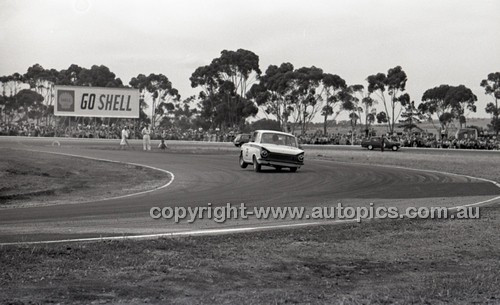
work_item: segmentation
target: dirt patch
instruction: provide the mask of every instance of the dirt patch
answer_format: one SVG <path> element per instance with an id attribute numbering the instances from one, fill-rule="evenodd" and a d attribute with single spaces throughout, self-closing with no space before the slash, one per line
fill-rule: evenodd
<path id="1" fill-rule="evenodd" d="M 165 173 L 142 167 L 66 156 L 19 150 L 2 149 L 0 163 L 0 208 L 27 206 L 37 206 L 41 205 L 90 201 L 138 192 L 155 188 L 165 184 L 171 178 Z"/>
<path id="2" fill-rule="evenodd" d="M 6 247 L 0 248 L 1 284 L 0 303 L 55 302 L 86 304 L 111 303 L 235 304 L 286 304 L 290 303 L 331 304 L 368 304 L 408 303 L 423 304 L 446 303 L 454 304 L 487 303 L 496 304 L 500 302 L 500 260 L 499 255 L 500 207 L 482 208 L 480 220 L 380 220 L 348 225 L 327 225 L 318 227 L 216 236 L 163 239 L 144 241 L 101 242 L 81 244 Z"/>

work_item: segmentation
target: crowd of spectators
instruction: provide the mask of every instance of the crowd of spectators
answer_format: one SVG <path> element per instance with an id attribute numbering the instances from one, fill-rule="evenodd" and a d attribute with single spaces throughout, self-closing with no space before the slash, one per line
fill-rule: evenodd
<path id="1" fill-rule="evenodd" d="M 401 147 L 413 147 L 436 148 L 469 149 L 500 150 L 500 139 L 492 135 L 481 135 L 476 138 L 457 138 L 454 136 L 439 138 L 434 135 L 416 135 L 400 134 L 402 135 L 388 136 L 389 140 L 401 143 Z M 303 144 L 328 145 L 360 145 L 362 140 L 367 137 L 358 135 L 342 134 L 339 133 L 326 136 L 299 136 L 299 141 Z"/>
<path id="2" fill-rule="evenodd" d="M 13 124 L 0 123 L 0 135 L 5 136 L 58 137 L 89 138 L 120 139 L 121 135 L 121 131 L 125 125 L 121 124 L 94 124 L 90 125 L 80 124 L 75 124 L 68 126 L 47 126 L 37 125 L 33 123 L 17 123 Z M 389 137 L 390 140 L 400 142 L 402 147 L 452 148 L 467 149 L 481 149 L 496 150 L 500 149 L 500 139 L 494 136 L 488 135 L 481 135 L 476 138 L 464 138 L 458 139 L 453 136 L 441 138 L 434 135 L 416 135 L 400 134 L 398 135 Z M 153 130 L 151 139 L 178 140 L 194 141 L 217 142 L 232 142 L 239 132 L 238 130 L 231 130 L 222 132 L 217 129 L 213 130 L 190 129 L 184 130 L 175 127 L 165 128 L 160 127 Z M 326 135 L 309 134 L 304 136 L 298 136 L 300 144 L 333 145 L 360 145 L 365 135 L 357 134 L 348 134 L 335 133 Z M 141 126 L 129 125 L 131 132 L 130 138 L 135 139 L 142 139 Z"/>
<path id="3" fill-rule="evenodd" d="M 238 131 L 234 130 L 229 130 L 225 132 L 221 132 L 219 129 L 205 131 L 198 129 L 191 129 L 183 130 L 174 127 L 170 128 L 160 128 L 155 129 L 154 134 L 154 138 L 158 139 L 162 138 L 166 140 L 176 140 L 195 141 L 218 142 L 232 142 L 238 133 Z"/>
<path id="4" fill-rule="evenodd" d="M 0 124 L 0 135 L 17 136 L 42 137 L 62 137 L 85 138 L 96 138 L 119 139 L 120 135 L 121 127 L 113 124 L 111 125 L 92 125 L 76 124 L 72 126 L 64 126 L 56 127 L 51 125 L 47 126 L 42 126 L 31 123 L 19 123 L 15 124 Z"/>
<path id="5" fill-rule="evenodd" d="M 68 126 L 61 126 L 57 127 L 51 126 L 40 126 L 33 123 L 24 123 L 8 124 L 0 123 L 0 136 L 18 136 L 41 137 L 60 137 L 87 138 L 120 139 L 121 135 L 121 131 L 125 125 L 123 124 L 112 124 L 108 125 L 102 124 L 91 125 L 79 124 L 75 124 Z M 238 133 L 232 130 L 224 132 L 217 130 L 212 130 L 206 131 L 193 129 L 183 130 L 174 127 L 170 128 L 160 128 L 153 129 L 151 139 L 177 140 L 198 141 L 225 142 L 231 142 Z M 128 125 L 131 131 L 130 136 L 131 139 L 142 139 L 141 131 L 143 126 Z"/>
<path id="6" fill-rule="evenodd" d="M 430 136 L 418 137 L 415 136 L 411 137 L 402 137 L 400 141 L 403 147 L 416 147 L 439 148 L 469 149 L 485 149 L 489 150 L 500 149 L 500 141 L 494 136 L 480 136 L 476 138 L 465 138 L 459 139 L 453 136 L 441 139 L 439 139 L 435 136 Z"/>

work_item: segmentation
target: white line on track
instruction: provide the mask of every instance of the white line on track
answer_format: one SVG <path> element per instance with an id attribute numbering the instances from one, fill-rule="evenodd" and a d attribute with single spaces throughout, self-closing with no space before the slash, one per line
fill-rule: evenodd
<path id="1" fill-rule="evenodd" d="M 351 164 L 372 166 L 389 168 L 393 168 L 412 171 L 416 171 L 433 173 L 442 174 L 461 177 L 465 177 L 473 180 L 477 180 L 486 182 L 491 183 L 500 189 L 500 183 L 493 180 L 471 176 L 469 175 L 452 173 L 448 172 L 434 170 L 409 168 L 408 167 L 387 165 L 381 164 L 368 164 L 356 162 L 337 161 L 333 160 L 313 159 L 314 161 L 330 162 L 334 161 L 335 162 L 347 164 Z M 447 209 L 452 211 L 464 207 L 470 207 L 479 205 L 483 205 L 490 202 L 498 200 L 500 201 L 500 196 L 495 197 L 484 201 L 454 207 L 450 207 Z"/>
<path id="2" fill-rule="evenodd" d="M 376 164 L 371 164 L 355 162 L 339 161 L 335 160 L 315 159 L 311 159 L 311 160 L 323 162 L 334 162 L 346 164 L 351 164 L 368 166 L 372 166 L 389 168 L 393 168 L 413 171 L 417 171 L 433 173 L 442 174 L 461 177 L 465 177 L 474 180 L 478 180 L 491 183 L 500 188 L 500 183 L 493 180 L 471 176 L 469 175 L 452 173 L 448 172 L 434 170 L 426 169 L 418 169 L 401 166 L 394 165 Z"/>
<path id="3" fill-rule="evenodd" d="M 263 226 L 252 226 L 236 228 L 214 229 L 190 230 L 178 232 L 123 236 L 100 237 L 56 240 L 42 241 L 22 242 L 0 243 L 0 246 L 21 245 L 51 244 L 77 242 L 95 242 L 104 241 L 154 239 L 168 237 L 191 236 L 214 235 L 221 234 L 240 233 L 265 230 L 302 227 L 308 226 L 353 223 L 358 221 L 358 219 L 348 219 L 350 220 L 322 221 L 287 224 L 282 224 Z M 101 159 L 84 156 L 52 152 L 47 153 L 52 153 L 109 162 L 129 164 L 146 167 L 166 172 L 172 175 L 171 181 L 165 185 L 153 190 L 117 197 L 106 199 L 107 200 L 121 198 L 138 195 L 154 191 L 166 187 L 172 183 L 174 179 L 173 173 L 165 170 L 145 165 L 111 160 Z M 375 166 L 408 170 L 442 174 L 465 177 L 491 183 L 500 188 L 500 183 L 488 179 L 475 177 L 467 175 L 444 172 L 433 170 L 428 170 L 409 168 L 398 166 L 371 164 L 369 166 Z M 479 202 L 447 208 L 450 212 L 462 208 L 483 205 L 495 201 L 500 200 L 500 195 L 493 198 Z M 332 162 L 329 160 L 315 159 L 315 161 Z M 368 165 L 360 163 L 351 163 L 359 165 Z M 340 162 L 344 164 L 349 162 Z M 38 152 L 37 150 L 31 150 Z M 402 216 L 408 216 L 408 214 Z"/>
<path id="4" fill-rule="evenodd" d="M 315 222 L 288 224 L 277 225 L 245 227 L 237 228 L 215 229 L 190 230 L 178 232 L 163 233 L 139 235 L 123 236 L 101 237 L 59 240 L 45 241 L 23 242 L 0 243 L 0 246 L 17 245 L 51 244 L 59 243 L 80 242 L 110 241 L 117 240 L 128 240 L 151 239 L 155 239 L 165 237 L 192 236 L 225 234 L 234 233 L 239 233 L 264 230 L 309 226 L 324 224 L 341 223 L 354 222 L 357 220 L 353 219 L 354 220 L 336 221 L 332 221 L 327 223 Z"/>

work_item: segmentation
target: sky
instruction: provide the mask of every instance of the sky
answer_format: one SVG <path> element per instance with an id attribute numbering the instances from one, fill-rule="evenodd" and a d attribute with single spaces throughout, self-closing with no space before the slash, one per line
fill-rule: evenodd
<path id="1" fill-rule="evenodd" d="M 106 66 L 126 83 L 139 74 L 161 73 L 166 75 L 184 98 L 197 94 L 200 90 L 191 88 L 189 78 L 196 68 L 208 64 L 224 50 L 246 49 L 258 54 L 260 61 L 260 69 L 264 72 L 268 66 L 289 62 L 296 68 L 315 66 L 345 79 L 348 84 L 366 84 L 367 76 L 381 72 L 386 73 L 391 68 L 400 65 L 408 76 L 406 91 L 418 105 L 425 90 L 443 84 L 468 86 L 478 96 L 478 111 L 468 117 L 489 117 L 484 110 L 486 103 L 493 101 L 479 84 L 489 73 L 500 71 L 500 1 L 496 0 L 290 0 L 187 0 L 141 1 L 121 0 L 0 0 L 0 76 L 26 72 L 27 68 L 37 63 L 48 69 L 65 69 L 74 64 L 88 68 L 95 64 Z"/>

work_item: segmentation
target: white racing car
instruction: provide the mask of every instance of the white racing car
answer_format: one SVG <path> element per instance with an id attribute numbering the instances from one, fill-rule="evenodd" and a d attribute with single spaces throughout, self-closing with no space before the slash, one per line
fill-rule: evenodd
<path id="1" fill-rule="evenodd" d="M 249 142 L 242 145 L 240 150 L 239 163 L 241 168 L 245 168 L 252 163 L 254 171 L 259 172 L 262 166 L 270 166 L 280 170 L 283 168 L 289 168 L 291 172 L 294 172 L 304 164 L 304 152 L 299 146 L 296 137 L 291 134 L 276 131 L 266 130 L 257 130 L 251 134 L 251 138 Z"/>

